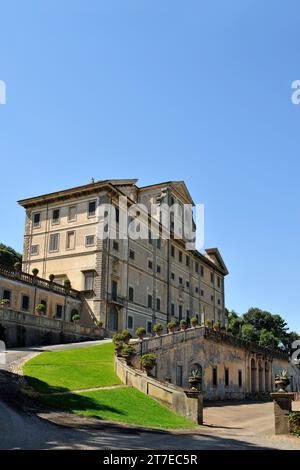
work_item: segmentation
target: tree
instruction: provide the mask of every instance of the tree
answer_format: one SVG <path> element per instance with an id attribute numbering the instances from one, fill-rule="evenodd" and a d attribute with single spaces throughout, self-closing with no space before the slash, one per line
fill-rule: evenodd
<path id="1" fill-rule="evenodd" d="M 273 348 L 277 347 L 279 342 L 278 338 L 275 337 L 274 333 L 265 329 L 262 329 L 259 334 L 259 345 L 264 347 Z"/>
<path id="2" fill-rule="evenodd" d="M 249 324 L 243 324 L 242 328 L 241 329 L 241 338 L 248 341 L 254 342 L 258 342 L 259 337 L 259 333 L 258 332 L 253 325 Z"/>
<path id="3" fill-rule="evenodd" d="M 2 264 L 13 268 L 15 263 L 17 262 L 21 262 L 22 260 L 22 255 L 16 251 L 11 247 L 4 244 L 0 243 L 0 264 Z"/>
<path id="4" fill-rule="evenodd" d="M 243 320 L 233 309 L 232 311 L 228 311 L 228 316 L 227 314 L 228 321 L 228 325 L 227 330 L 233 334 L 233 335 L 238 336 L 240 335 L 242 326 L 243 324 Z"/>

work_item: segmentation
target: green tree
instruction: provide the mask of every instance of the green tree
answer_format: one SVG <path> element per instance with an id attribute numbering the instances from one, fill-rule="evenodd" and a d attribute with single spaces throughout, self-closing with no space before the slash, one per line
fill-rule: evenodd
<path id="1" fill-rule="evenodd" d="M 13 248 L 2 243 L 0 243 L 0 264 L 7 265 L 5 266 L 14 267 L 15 262 L 21 262 L 22 260 L 22 255 L 13 249 Z"/>
<path id="2" fill-rule="evenodd" d="M 262 329 L 259 334 L 259 345 L 264 347 L 273 348 L 278 347 L 279 342 L 278 338 L 276 338 L 273 332 L 265 329 Z"/>
<path id="3" fill-rule="evenodd" d="M 259 333 L 258 332 L 253 325 L 249 324 L 243 324 L 242 328 L 241 329 L 241 338 L 248 341 L 254 342 L 258 342 L 259 337 Z"/>

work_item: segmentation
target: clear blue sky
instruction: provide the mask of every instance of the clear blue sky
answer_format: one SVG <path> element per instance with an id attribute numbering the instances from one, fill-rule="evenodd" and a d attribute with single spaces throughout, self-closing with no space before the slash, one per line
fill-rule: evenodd
<path id="1" fill-rule="evenodd" d="M 128 0 L 85 1 L 67 0 L 19 1 L 1 2 L 0 55 L 0 77 L 7 85 L 7 105 L 0 105 L 1 209 L 1 241 L 21 250 L 24 215 L 15 200 L 89 182 L 92 176 L 96 179 L 138 177 L 141 184 L 150 184 L 158 181 L 184 179 L 195 201 L 206 205 L 206 246 L 218 246 L 230 271 L 226 284 L 226 305 L 242 313 L 253 305 L 284 315 L 292 329 L 300 330 L 299 311 L 299 270 L 300 262 L 299 233 L 300 107 L 291 103 L 291 82 L 300 78 L 299 28 L 300 4 L 298 0 L 228 0 L 224 1 Z"/>

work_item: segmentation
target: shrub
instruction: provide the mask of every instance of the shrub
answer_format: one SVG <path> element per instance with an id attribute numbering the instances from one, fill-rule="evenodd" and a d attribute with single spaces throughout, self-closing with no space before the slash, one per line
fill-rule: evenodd
<path id="1" fill-rule="evenodd" d="M 191 323 L 194 327 L 195 326 L 198 324 L 198 318 L 194 316 L 194 317 L 191 318 Z"/>
<path id="2" fill-rule="evenodd" d="M 49 278 L 50 282 L 53 282 L 55 278 L 55 275 L 53 274 L 49 274 Z"/>
<path id="3" fill-rule="evenodd" d="M 167 326 L 168 326 L 168 329 L 172 330 L 176 328 L 177 326 L 177 325 L 176 321 L 170 321 Z"/>
<path id="4" fill-rule="evenodd" d="M 124 343 L 125 338 L 123 333 L 119 332 L 117 333 L 113 336 L 112 340 L 115 345 L 117 344 Z"/>
<path id="5" fill-rule="evenodd" d="M 1 306 L 5 306 L 10 305 L 10 300 L 8 299 L 2 299 L 1 302 Z"/>
<path id="6" fill-rule="evenodd" d="M 78 314 L 74 314 L 72 317 L 72 321 L 75 322 L 80 320 L 80 315 Z"/>
<path id="7" fill-rule="evenodd" d="M 144 369 L 148 372 L 150 372 L 156 365 L 157 364 L 156 359 L 156 355 L 150 353 L 142 356 L 140 360 L 140 363 L 143 368 Z"/>
<path id="8" fill-rule="evenodd" d="M 187 321 L 183 319 L 181 320 L 180 321 L 180 326 L 186 326 L 187 325 Z"/>
<path id="9" fill-rule="evenodd" d="M 14 269 L 17 271 L 21 271 L 22 267 L 22 263 L 18 261 L 19 262 L 14 263 Z"/>
<path id="10" fill-rule="evenodd" d="M 43 304 L 37 304 L 35 308 L 35 311 L 38 313 L 45 313 L 46 311 L 46 306 Z"/>
<path id="11" fill-rule="evenodd" d="M 153 331 L 155 332 L 159 332 L 163 331 L 163 327 L 162 324 L 158 323 L 155 323 L 153 327 Z"/>
<path id="12" fill-rule="evenodd" d="M 38 268 L 33 268 L 32 270 L 32 274 L 35 276 L 37 276 L 39 272 Z"/>
<path id="13" fill-rule="evenodd" d="M 296 436 L 300 436 L 300 412 L 295 411 L 289 413 L 289 417 L 290 433 L 296 435 Z"/>
<path id="14" fill-rule="evenodd" d="M 129 345 L 123 347 L 121 352 L 121 356 L 125 358 L 130 357 L 132 358 L 133 357 L 136 355 L 136 350 L 133 346 Z"/>
<path id="15" fill-rule="evenodd" d="M 213 328 L 216 330 L 220 330 L 221 325 L 220 322 L 216 322 L 213 324 Z"/>
<path id="16" fill-rule="evenodd" d="M 122 332 L 122 333 L 124 337 L 124 342 L 127 343 L 129 342 L 132 337 L 132 336 L 128 329 L 124 329 Z"/>
<path id="17" fill-rule="evenodd" d="M 211 320 L 205 320 L 205 325 L 207 328 L 211 328 L 212 324 Z"/>
<path id="18" fill-rule="evenodd" d="M 146 334 L 146 329 L 142 327 L 138 328 L 137 328 L 135 332 L 136 334 L 139 338 L 143 338 Z"/>

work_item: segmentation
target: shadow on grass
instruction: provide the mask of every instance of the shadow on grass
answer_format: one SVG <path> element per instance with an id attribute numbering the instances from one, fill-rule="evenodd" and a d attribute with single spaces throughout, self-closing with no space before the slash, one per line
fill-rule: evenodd
<path id="1" fill-rule="evenodd" d="M 64 387 L 51 385 L 46 382 L 42 381 L 39 379 L 32 377 L 33 376 L 24 375 L 24 378 L 30 387 L 35 391 L 42 394 L 51 394 L 63 392 L 67 392 L 71 389 Z"/>

